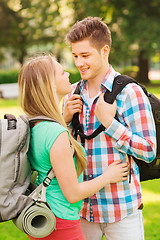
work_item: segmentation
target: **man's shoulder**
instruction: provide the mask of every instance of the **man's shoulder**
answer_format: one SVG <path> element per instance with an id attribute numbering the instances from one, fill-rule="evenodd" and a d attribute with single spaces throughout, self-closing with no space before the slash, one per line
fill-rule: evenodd
<path id="1" fill-rule="evenodd" d="M 138 91 L 143 92 L 143 90 L 139 83 L 134 79 L 133 79 L 129 76 L 121 74 L 117 72 L 116 73 L 114 77 L 114 79 L 115 81 L 118 76 L 118 80 L 117 80 L 119 83 L 119 76 L 120 78 L 120 82 L 122 81 L 122 85 L 124 86 L 123 88 L 119 87 L 122 89 L 122 93 L 127 92 L 125 93 L 130 92 L 130 93 L 132 92 L 136 92 Z M 121 84 L 116 84 L 116 86 L 121 85 Z"/>
<path id="2" fill-rule="evenodd" d="M 124 87 L 122 91 L 124 91 L 123 94 L 124 92 L 130 94 L 135 93 L 135 94 L 139 92 L 144 93 L 144 92 L 141 86 L 139 85 L 137 85 L 139 84 L 135 82 L 131 82 L 129 83 Z"/>
<path id="3" fill-rule="evenodd" d="M 118 100 L 127 104 L 128 106 L 128 104 L 132 104 L 134 103 L 138 104 L 143 102 L 147 104 L 148 102 L 148 98 L 144 91 L 143 90 L 141 86 L 134 82 L 132 83 L 133 82 L 129 83 L 125 86 L 124 87 L 117 96 L 117 100 Z"/>

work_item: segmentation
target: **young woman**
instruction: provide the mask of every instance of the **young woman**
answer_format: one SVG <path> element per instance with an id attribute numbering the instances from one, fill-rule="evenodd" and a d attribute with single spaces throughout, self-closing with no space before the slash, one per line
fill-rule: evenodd
<path id="1" fill-rule="evenodd" d="M 60 111 L 59 104 L 62 97 L 72 91 L 71 85 L 69 81 L 69 73 L 65 72 L 62 67 L 51 55 L 37 57 L 27 62 L 22 68 L 19 75 L 19 81 L 20 101 L 23 111 L 30 117 L 44 115 L 55 120 L 57 122 L 49 122 L 45 121 L 39 122 L 31 129 L 31 137 L 30 146 L 28 154 L 32 167 L 38 172 L 37 182 L 38 186 L 42 182 L 50 168 L 52 167 L 56 176 L 52 181 L 50 185 L 47 189 L 46 198 L 52 210 L 56 217 L 56 229 L 47 237 L 39 239 L 50 240 L 48 239 L 61 240 L 84 240 L 84 238 L 80 225 L 79 215 L 78 214 L 81 208 L 81 200 L 89 196 L 93 195 L 107 184 L 126 180 L 128 175 L 128 164 L 118 161 L 112 164 L 103 171 L 103 174 L 92 180 L 84 182 L 82 173 L 86 165 L 86 161 L 84 151 L 79 143 L 75 141 L 71 135 L 70 135 L 65 122 Z M 29 236 L 30 240 L 35 238 Z"/>

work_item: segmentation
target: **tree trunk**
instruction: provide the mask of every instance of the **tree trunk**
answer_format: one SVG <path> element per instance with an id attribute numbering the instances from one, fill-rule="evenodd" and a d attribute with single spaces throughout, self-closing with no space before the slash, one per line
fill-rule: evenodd
<path id="1" fill-rule="evenodd" d="M 147 56 L 145 56 L 145 50 L 141 50 L 139 53 L 138 60 L 139 71 L 137 77 L 137 81 L 145 85 L 150 83 L 148 76 L 149 70 L 149 60 Z"/>
<path id="2" fill-rule="evenodd" d="M 26 51 L 23 47 L 22 49 L 21 47 L 19 57 L 19 61 L 21 65 L 24 63 L 24 59 L 26 55 Z"/>

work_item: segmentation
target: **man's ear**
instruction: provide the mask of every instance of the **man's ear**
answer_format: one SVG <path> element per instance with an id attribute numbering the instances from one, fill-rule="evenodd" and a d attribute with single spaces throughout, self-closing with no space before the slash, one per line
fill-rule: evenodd
<path id="1" fill-rule="evenodd" d="M 101 50 L 102 50 L 102 53 L 106 56 L 108 56 L 110 51 L 110 49 L 108 45 L 104 45 Z"/>

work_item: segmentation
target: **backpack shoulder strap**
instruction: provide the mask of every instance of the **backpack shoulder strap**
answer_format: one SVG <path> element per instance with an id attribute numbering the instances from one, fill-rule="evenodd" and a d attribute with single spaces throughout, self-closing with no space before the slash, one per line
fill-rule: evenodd
<path id="1" fill-rule="evenodd" d="M 33 190 L 29 195 L 29 197 L 35 200 L 36 201 L 41 201 L 46 202 L 46 190 L 49 185 L 50 185 L 51 181 L 54 177 L 56 177 L 54 172 L 52 168 L 53 167 L 51 167 L 47 174 L 46 178 L 44 179 L 42 183 Z"/>
<path id="2" fill-rule="evenodd" d="M 73 127 L 74 125 L 75 135 L 76 140 L 79 133 L 83 134 L 83 131 L 79 121 L 79 114 L 77 111 L 73 116 L 72 121 Z M 79 81 L 73 93 L 73 94 L 77 94 L 80 95 L 80 87 L 81 81 Z M 84 137 L 81 137 L 81 142 L 83 146 L 84 143 Z"/>
<path id="3" fill-rule="evenodd" d="M 46 121 L 57 122 L 57 121 L 49 117 L 42 115 L 41 115 L 34 117 L 29 118 L 26 114 L 22 114 L 19 116 L 23 121 L 31 123 L 30 122 L 42 121 Z M 12 116 L 14 115 L 10 115 L 8 116 Z"/>
<path id="4" fill-rule="evenodd" d="M 104 100 L 108 103 L 112 104 L 116 98 L 117 96 L 127 84 L 132 83 L 133 83 L 133 82 L 137 84 L 136 80 L 135 80 L 132 78 L 128 76 L 124 75 L 118 75 L 118 76 L 114 78 L 113 86 L 112 87 L 112 91 L 107 90 L 104 95 Z"/>
<path id="5" fill-rule="evenodd" d="M 119 76 L 115 77 L 113 84 L 112 91 L 107 90 L 104 95 L 104 100 L 109 103 L 112 104 L 116 98 L 116 97 L 128 83 L 137 83 L 134 79 L 128 76 L 124 75 L 117 75 Z M 100 133 L 105 130 L 105 127 L 101 124 L 92 134 L 88 136 L 83 133 L 82 126 L 80 125 L 79 118 L 79 113 L 75 113 L 72 120 L 72 124 L 73 124 L 75 132 L 75 137 L 76 139 L 78 134 L 81 138 L 81 143 L 84 144 L 84 139 L 90 140 L 91 139 L 95 137 Z M 80 83 L 81 83 L 80 81 L 77 85 L 76 90 L 75 88 L 74 94 L 80 94 Z"/>
<path id="6" fill-rule="evenodd" d="M 26 115 L 20 115 L 21 118 L 25 121 L 29 123 L 30 128 L 34 127 L 35 123 L 39 121 L 45 121 L 55 122 L 59 123 L 57 121 L 53 119 L 43 115 L 38 116 L 30 118 Z"/>
<path id="7" fill-rule="evenodd" d="M 72 123 L 74 127 L 75 132 L 75 136 L 76 140 L 78 135 L 79 135 L 81 139 L 81 144 L 84 145 L 85 139 L 89 140 L 95 137 L 101 132 L 105 130 L 105 127 L 101 124 L 92 134 L 88 136 L 83 133 L 82 127 L 79 121 L 79 114 L 78 112 L 74 114 L 72 119 Z M 72 93 L 75 94 L 79 94 L 80 96 L 80 87 L 81 81 L 79 81 L 76 87 L 74 92 Z"/>
<path id="8" fill-rule="evenodd" d="M 41 115 L 42 116 L 38 116 L 31 118 L 29 118 L 29 122 L 43 121 L 57 122 L 57 121 L 51 118 Z"/>
<path id="9" fill-rule="evenodd" d="M 80 87 L 81 81 L 79 81 L 73 93 L 74 94 L 76 94 L 80 95 Z"/>

